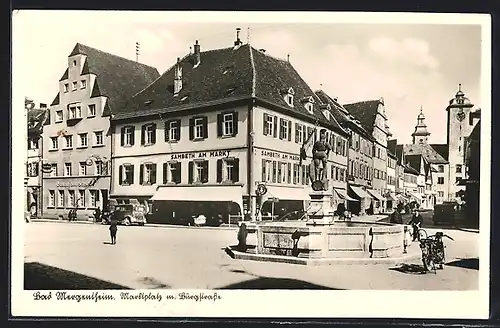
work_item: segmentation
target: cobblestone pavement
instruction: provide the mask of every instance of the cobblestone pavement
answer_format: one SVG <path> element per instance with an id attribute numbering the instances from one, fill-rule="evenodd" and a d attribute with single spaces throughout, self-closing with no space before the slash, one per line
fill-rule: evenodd
<path id="1" fill-rule="evenodd" d="M 108 227 L 100 225 L 68 224 L 42 222 L 25 224 L 25 289 L 82 289 L 129 288 L 136 289 L 157 288 L 186 289 L 254 288 L 293 289 L 332 289 L 469 290 L 478 288 L 478 242 L 479 234 L 456 230 L 446 232 L 456 240 L 447 242 L 447 266 L 435 274 L 422 274 L 413 271 L 421 264 L 419 260 L 399 265 L 337 265 L 317 267 L 287 264 L 233 260 L 224 252 L 225 246 L 237 244 L 236 230 L 177 227 L 119 227 L 117 245 L 110 245 Z"/>

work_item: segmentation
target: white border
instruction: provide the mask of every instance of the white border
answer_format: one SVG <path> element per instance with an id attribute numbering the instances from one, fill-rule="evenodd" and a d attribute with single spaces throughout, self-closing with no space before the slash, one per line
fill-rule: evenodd
<path id="1" fill-rule="evenodd" d="M 23 41 L 15 37 L 20 33 L 18 25 L 13 25 L 13 66 L 12 155 L 12 274 L 11 307 L 13 316 L 99 316 L 114 317 L 119 316 L 228 317 L 383 317 L 406 318 L 488 318 L 489 304 L 490 196 L 481 196 L 480 245 L 480 275 L 479 291 L 448 292 L 420 291 L 289 291 L 216 291 L 223 299 L 216 302 L 128 302 L 126 306 L 116 303 L 112 306 L 103 306 L 103 302 L 46 302 L 34 301 L 30 291 L 23 291 L 23 249 L 24 245 L 23 198 L 23 170 L 25 142 L 18 132 L 27 128 L 23 119 L 23 78 L 36 72 L 23 72 L 19 60 L 23 53 Z M 481 195 L 490 195 L 491 87 L 491 20 L 489 15 L 461 14 L 376 13 L 258 12 L 178 12 L 168 15 L 164 12 L 147 12 L 138 17 L 137 12 L 113 12 L 114 16 L 126 17 L 135 22 L 165 22 L 165 16 L 171 22 L 189 22 L 266 23 L 327 23 L 436 24 L 482 24 L 481 96 L 482 114 L 481 137 Z M 68 20 L 77 19 L 80 11 L 58 11 L 59 15 L 65 16 Z M 95 19 L 109 19 L 109 12 L 94 12 Z M 38 10 L 22 13 L 32 15 L 36 25 Z M 118 292 L 103 291 L 118 296 Z M 197 294 L 202 290 L 190 291 Z M 213 294 L 211 290 L 204 293 Z"/>

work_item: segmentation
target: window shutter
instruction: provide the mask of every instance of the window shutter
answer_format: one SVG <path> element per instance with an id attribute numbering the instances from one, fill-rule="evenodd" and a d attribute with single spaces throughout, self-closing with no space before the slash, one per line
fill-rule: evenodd
<path id="1" fill-rule="evenodd" d="M 220 137 L 223 135 L 223 115 L 224 114 L 220 113 L 218 114 L 217 115 L 217 136 Z"/>
<path id="2" fill-rule="evenodd" d="M 238 117 L 238 113 L 239 112 L 235 111 L 233 113 L 233 136 L 236 136 L 238 133 L 238 128 L 239 124 Z"/>
<path id="3" fill-rule="evenodd" d="M 284 133 L 284 129 L 282 128 L 284 120 L 283 118 L 280 118 L 279 123 L 279 139 L 283 139 L 285 138 Z"/>
<path id="4" fill-rule="evenodd" d="M 277 164 L 276 161 L 273 161 L 272 164 L 272 182 L 275 183 L 276 181 L 277 170 L 276 165 Z"/>
<path id="5" fill-rule="evenodd" d="M 189 140 L 193 140 L 194 138 L 194 118 L 190 118 L 189 121 Z"/>
<path id="6" fill-rule="evenodd" d="M 209 163 L 208 161 L 204 161 L 202 165 L 203 165 L 202 180 L 203 184 L 204 183 L 208 182 L 208 163 Z"/>
<path id="7" fill-rule="evenodd" d="M 169 120 L 165 122 L 164 132 L 165 130 L 164 138 L 165 142 L 171 141 L 170 140 L 170 123 L 171 121 Z"/>
<path id="8" fill-rule="evenodd" d="M 288 141 L 291 141 L 292 131 L 292 123 L 291 121 L 287 121 L 288 128 L 287 129 L 288 137 Z"/>
<path id="9" fill-rule="evenodd" d="M 153 129 L 152 136 L 152 144 L 155 144 L 156 142 L 156 125 L 154 122 L 152 125 L 152 131 Z"/>
<path id="10" fill-rule="evenodd" d="M 157 164 L 152 164 L 151 179 L 151 184 L 156 184 L 157 176 Z"/>
<path id="11" fill-rule="evenodd" d="M 177 184 L 181 183 L 181 162 L 177 162 L 174 164 L 176 168 L 175 173 L 174 182 Z"/>
<path id="12" fill-rule="evenodd" d="M 288 163 L 287 166 L 287 181 L 289 185 L 291 182 L 291 163 Z"/>
<path id="13" fill-rule="evenodd" d="M 223 161 L 222 159 L 218 159 L 217 162 L 217 181 L 218 183 L 222 182 L 223 176 Z"/>
<path id="14" fill-rule="evenodd" d="M 145 143 L 145 132 L 146 126 L 144 125 L 142 126 L 141 127 L 141 145 L 144 145 Z"/>
<path id="15" fill-rule="evenodd" d="M 232 173 L 233 178 L 233 182 L 239 182 L 239 159 L 235 159 L 233 163 L 233 175 Z"/>
<path id="16" fill-rule="evenodd" d="M 295 123 L 295 143 L 299 143 L 299 124 L 297 123 Z"/>
<path id="17" fill-rule="evenodd" d="M 263 159 L 262 160 L 262 182 L 266 182 L 266 166 L 267 160 Z"/>
<path id="18" fill-rule="evenodd" d="M 142 186 L 144 182 L 144 164 L 140 164 L 139 181 L 139 182 Z"/>
<path id="19" fill-rule="evenodd" d="M 131 126 L 131 140 L 130 144 L 133 145 L 134 145 L 135 141 L 135 126 Z"/>
<path id="20" fill-rule="evenodd" d="M 278 124 L 278 120 L 277 116 L 274 116 L 273 133 L 273 135 L 276 139 L 277 135 Z"/>
<path id="21" fill-rule="evenodd" d="M 193 182 L 193 169 L 194 161 L 193 163 L 192 161 L 188 163 L 188 180 L 189 184 L 192 184 Z"/>
<path id="22" fill-rule="evenodd" d="M 121 146 L 124 146 L 125 142 L 124 143 L 125 137 L 125 127 L 122 127 L 121 130 Z"/>
<path id="23" fill-rule="evenodd" d="M 203 136 L 204 138 L 208 138 L 208 119 L 205 115 L 203 118 Z"/>
<path id="24" fill-rule="evenodd" d="M 167 184 L 168 182 L 168 171 L 169 167 L 168 163 L 163 163 L 163 184 Z"/>
<path id="25" fill-rule="evenodd" d="M 304 144 L 307 140 L 308 136 L 306 127 L 305 125 L 301 128 L 303 128 L 302 132 L 303 136 L 303 142 Z"/>
<path id="26" fill-rule="evenodd" d="M 268 127 L 267 122 L 268 114 L 264 113 L 263 116 L 263 134 L 266 135 L 270 134 L 270 131 L 268 131 Z"/>
<path id="27" fill-rule="evenodd" d="M 133 184 L 134 182 L 134 165 L 131 165 L 130 167 L 131 175 L 130 184 Z"/>
<path id="28" fill-rule="evenodd" d="M 122 185 L 123 183 L 123 167 L 121 164 L 119 167 L 119 179 L 118 177 L 119 181 L 119 185 Z"/>
<path id="29" fill-rule="evenodd" d="M 180 140 L 181 138 L 181 119 L 180 119 L 176 120 L 176 122 L 175 127 L 176 125 L 176 131 L 175 136 L 176 140 Z"/>

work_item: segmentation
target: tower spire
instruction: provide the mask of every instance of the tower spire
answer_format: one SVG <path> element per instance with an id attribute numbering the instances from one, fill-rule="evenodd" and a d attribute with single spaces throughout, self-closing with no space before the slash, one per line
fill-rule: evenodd
<path id="1" fill-rule="evenodd" d="M 457 91 L 461 92 L 462 91 L 461 88 L 461 83 L 459 83 L 459 90 Z"/>
<path id="2" fill-rule="evenodd" d="M 417 123 L 415 127 L 415 131 L 412 133 L 413 143 L 414 144 L 420 144 L 427 143 L 427 139 L 430 134 L 427 130 L 427 126 L 425 123 L 425 117 L 423 113 L 423 106 L 421 105 L 420 109 L 420 113 L 417 117 Z"/>

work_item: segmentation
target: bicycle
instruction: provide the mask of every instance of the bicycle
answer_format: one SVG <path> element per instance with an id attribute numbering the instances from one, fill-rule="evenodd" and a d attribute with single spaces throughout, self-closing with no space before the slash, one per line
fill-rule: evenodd
<path id="1" fill-rule="evenodd" d="M 448 238 L 453 241 L 453 238 L 441 232 L 437 232 L 435 235 L 427 236 L 427 232 L 423 229 L 419 229 L 419 237 L 420 246 L 422 253 L 422 261 L 424 268 L 424 272 L 434 271 L 435 275 L 437 273 L 437 269 L 443 269 L 443 265 L 445 262 L 445 247 L 443 241 L 442 242 L 443 237 Z"/>

